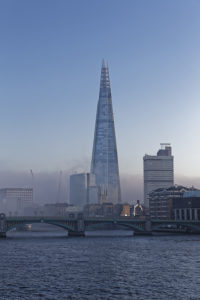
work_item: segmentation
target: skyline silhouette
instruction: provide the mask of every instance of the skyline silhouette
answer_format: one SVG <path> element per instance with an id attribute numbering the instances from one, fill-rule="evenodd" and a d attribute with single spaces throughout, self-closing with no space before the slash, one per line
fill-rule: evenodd
<path id="1" fill-rule="evenodd" d="M 199 17 L 200 5 L 198 1 L 169 1 L 162 3 L 157 0 L 149 2 L 129 1 L 123 6 L 117 1 L 90 2 L 90 10 L 86 9 L 87 5 L 80 1 L 76 2 L 59 1 L 55 6 L 55 1 L 20 1 L 7 1 L 0 4 L 1 45 L 0 56 L 1 69 L 0 73 L 1 85 L 0 93 L 1 105 L 0 132 L 2 138 L 0 160 L 1 172 L 13 174 L 27 174 L 31 168 L 37 174 L 54 174 L 62 170 L 67 173 L 71 170 L 89 171 L 97 98 L 99 86 L 99 67 L 102 57 L 108 58 L 112 80 L 112 92 L 115 103 L 114 108 L 120 174 L 122 178 L 142 178 L 142 158 L 144 154 L 155 154 L 160 142 L 171 142 L 175 159 L 174 165 L 175 175 L 175 183 L 182 183 L 176 178 L 188 177 L 188 182 L 195 182 L 200 176 L 199 168 L 200 164 L 198 130 L 200 123 L 198 113 L 200 109 L 200 88 L 198 83 L 200 76 L 200 63 L 198 58 L 200 49 L 199 31 L 200 21 Z M 124 189 L 122 179 L 122 194 Z M 137 189 L 142 191 L 142 186 Z"/>

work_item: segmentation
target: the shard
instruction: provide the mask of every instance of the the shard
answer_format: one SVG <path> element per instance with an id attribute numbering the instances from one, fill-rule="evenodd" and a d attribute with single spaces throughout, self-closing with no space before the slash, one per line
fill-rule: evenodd
<path id="1" fill-rule="evenodd" d="M 121 201 L 120 181 L 119 176 L 118 159 L 116 141 L 114 121 L 111 92 L 109 73 L 108 64 L 106 66 L 103 60 L 101 71 L 100 89 L 99 94 L 99 99 L 97 109 L 95 130 L 93 148 L 91 167 L 91 173 L 95 174 L 96 178 L 96 184 L 100 190 L 100 202 L 110 202 L 114 204 L 120 203 Z"/>

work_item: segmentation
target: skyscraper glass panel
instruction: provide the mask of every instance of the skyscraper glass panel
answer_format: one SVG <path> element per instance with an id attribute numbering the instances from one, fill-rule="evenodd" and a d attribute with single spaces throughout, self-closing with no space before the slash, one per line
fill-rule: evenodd
<path id="1" fill-rule="evenodd" d="M 101 202 L 106 202 L 119 203 L 121 202 L 120 181 L 119 176 L 118 159 L 116 141 L 112 103 L 111 91 L 109 73 L 108 65 L 105 65 L 103 60 L 101 71 L 100 90 L 99 95 L 99 99 L 97 109 L 95 130 L 93 148 L 91 167 L 91 173 L 94 173 L 96 177 L 96 184 L 100 187 L 101 195 L 104 195 L 101 198 Z"/>

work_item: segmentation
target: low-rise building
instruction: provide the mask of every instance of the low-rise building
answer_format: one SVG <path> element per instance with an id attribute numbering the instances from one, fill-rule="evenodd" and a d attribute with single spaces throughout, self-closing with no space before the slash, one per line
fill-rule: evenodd
<path id="1" fill-rule="evenodd" d="M 43 214 L 44 216 L 53 217 L 73 217 L 71 216 L 76 217 L 78 214 L 83 212 L 83 210 L 82 206 L 76 206 L 70 205 L 67 203 L 52 203 L 50 204 L 45 204 L 43 208 Z"/>
<path id="2" fill-rule="evenodd" d="M 28 208 L 33 206 L 33 188 L 4 188 L 0 189 L 0 211 L 8 215 L 24 215 L 24 211 Z"/>
<path id="3" fill-rule="evenodd" d="M 172 210 L 172 218 L 176 220 L 184 220 L 191 221 L 200 220 L 200 196 L 196 196 L 199 195 L 200 193 L 199 191 L 195 197 L 195 193 L 194 196 L 189 196 L 190 193 L 189 193 L 185 195 L 181 198 L 173 199 Z"/>
<path id="4" fill-rule="evenodd" d="M 87 204 L 89 205 L 85 205 L 84 208 L 84 216 L 87 217 L 96 217 L 103 216 L 102 207 L 100 204 Z"/>
<path id="5" fill-rule="evenodd" d="M 123 207 L 122 211 L 120 215 L 122 217 L 130 217 L 131 215 L 131 208 L 130 204 L 124 204 Z"/>
<path id="6" fill-rule="evenodd" d="M 180 199 L 181 202 L 185 192 L 191 192 L 195 190 L 193 187 L 189 188 L 179 185 L 175 185 L 168 188 L 160 188 L 153 191 L 149 194 L 149 213 L 151 218 L 154 219 L 172 219 L 173 217 L 173 201 L 175 201 L 175 199 Z"/>

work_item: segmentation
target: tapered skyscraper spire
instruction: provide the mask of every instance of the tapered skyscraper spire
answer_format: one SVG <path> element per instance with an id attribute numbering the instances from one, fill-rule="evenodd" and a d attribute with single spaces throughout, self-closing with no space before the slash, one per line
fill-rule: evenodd
<path id="1" fill-rule="evenodd" d="M 120 183 L 119 176 L 118 161 L 116 141 L 115 133 L 113 112 L 109 73 L 108 64 L 105 65 L 104 59 L 102 63 L 101 74 L 100 86 L 99 99 L 97 109 L 96 122 L 94 138 L 92 159 L 91 166 L 91 173 L 94 173 L 96 176 L 96 183 L 100 188 L 102 197 L 100 201 L 105 202 L 120 203 L 121 201 Z"/>

